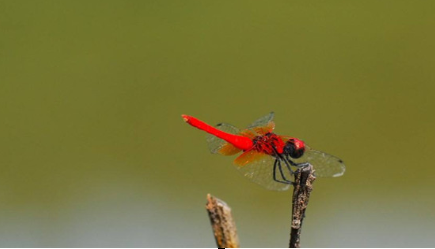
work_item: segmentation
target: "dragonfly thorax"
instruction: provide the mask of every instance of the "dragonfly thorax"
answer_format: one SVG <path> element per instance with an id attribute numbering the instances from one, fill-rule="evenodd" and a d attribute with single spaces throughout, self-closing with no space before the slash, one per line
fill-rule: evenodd
<path id="1" fill-rule="evenodd" d="M 281 154 L 284 152 L 284 148 L 285 144 L 280 137 L 273 133 L 267 133 L 267 134 L 260 136 L 258 136 L 254 137 L 253 142 L 253 148 L 258 151 L 267 154 L 272 155 L 276 155 L 276 153 Z"/>

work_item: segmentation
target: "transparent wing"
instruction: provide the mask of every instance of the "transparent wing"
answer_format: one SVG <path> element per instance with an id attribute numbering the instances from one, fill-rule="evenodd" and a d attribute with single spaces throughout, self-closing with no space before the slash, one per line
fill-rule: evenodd
<path id="1" fill-rule="evenodd" d="M 252 128 L 250 128 L 256 132 L 256 133 L 260 135 L 264 135 L 273 131 L 275 127 L 275 123 L 273 121 L 269 121 L 265 126 L 259 126 Z"/>
<path id="2" fill-rule="evenodd" d="M 275 123 L 273 121 L 269 121 L 265 126 L 260 126 L 254 127 L 250 129 L 245 129 L 240 132 L 239 135 L 247 137 L 251 139 L 253 139 L 257 136 L 262 135 L 264 135 L 273 131 L 275 127 Z"/>
<path id="3" fill-rule="evenodd" d="M 269 155 L 252 150 L 245 152 L 235 159 L 234 163 L 237 169 L 242 175 L 246 177 L 250 180 L 270 190 L 283 191 L 289 189 L 290 185 L 284 183 L 276 182 L 273 177 L 273 169 L 275 158 Z M 290 172 L 285 171 L 284 174 L 286 174 L 287 179 L 293 179 Z"/>
<path id="4" fill-rule="evenodd" d="M 241 131 L 236 127 L 230 124 L 224 123 L 217 124 L 215 127 L 218 129 L 231 134 L 237 134 L 251 138 L 253 138 L 259 134 L 264 135 L 265 133 L 273 131 L 275 125 L 273 121 L 274 113 L 272 112 L 255 121 L 245 130 Z M 224 140 L 216 137 L 208 133 L 207 138 L 208 146 L 211 153 L 215 154 L 218 153 L 224 155 L 233 155 L 241 151 L 231 144 L 228 143 Z"/>
<path id="5" fill-rule="evenodd" d="M 251 129 L 256 127 L 260 127 L 267 126 L 269 122 L 273 120 L 274 116 L 274 112 L 270 112 L 270 113 L 262 117 L 255 121 L 247 127 L 247 129 Z"/>
<path id="6" fill-rule="evenodd" d="M 345 166 L 344 162 L 340 159 L 332 155 L 319 151 L 313 150 L 308 148 L 308 149 L 304 154 L 303 159 L 313 165 L 315 171 L 315 175 L 319 177 L 338 177 L 343 175 L 345 171 Z"/>
<path id="7" fill-rule="evenodd" d="M 218 153 L 224 155 L 233 155 L 241 151 L 237 148 L 231 144 L 230 144 L 224 140 L 208 133 L 207 137 L 207 141 L 210 152 L 214 154 Z M 232 125 L 225 123 L 221 123 L 214 126 L 218 129 L 231 134 L 237 134 L 240 132 L 238 128 Z"/>

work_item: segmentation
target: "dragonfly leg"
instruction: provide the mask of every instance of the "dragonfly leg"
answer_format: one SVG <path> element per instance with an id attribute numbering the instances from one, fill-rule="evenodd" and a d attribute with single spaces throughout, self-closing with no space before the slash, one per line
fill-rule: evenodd
<path id="1" fill-rule="evenodd" d="M 293 184 L 293 182 L 288 180 L 283 173 L 281 165 L 281 163 L 280 159 L 277 158 L 274 163 L 273 172 L 273 177 L 274 181 L 287 184 Z M 277 179 L 277 175 L 276 168 L 278 168 L 280 172 L 281 178 L 284 180 L 281 180 Z"/>
<path id="2" fill-rule="evenodd" d="M 277 172 L 276 173 L 276 168 L 279 167 L 279 159 L 276 159 L 274 163 L 273 170 L 273 177 L 274 181 L 282 183 L 286 183 L 278 179 L 276 174 Z"/>
<path id="3" fill-rule="evenodd" d="M 291 165 L 296 167 L 301 168 L 308 166 L 309 164 L 308 162 L 300 163 L 296 163 L 291 160 L 287 154 L 286 156 L 286 160 L 284 161 L 288 161 Z M 293 174 L 293 171 L 292 172 Z"/>
<path id="4" fill-rule="evenodd" d="M 293 170 L 291 168 L 288 164 L 286 160 L 282 155 L 278 153 L 275 147 L 273 147 L 275 160 L 274 164 L 273 175 L 275 181 L 288 184 L 294 184 L 292 181 L 287 179 L 284 174 L 282 168 L 281 164 L 281 160 L 285 162 L 286 166 L 292 175 L 294 174 Z M 282 180 L 278 180 L 276 176 L 276 169 L 278 166 Z"/>
<path id="5" fill-rule="evenodd" d="M 283 160 L 285 163 L 288 170 L 289 170 L 292 175 L 294 174 L 294 171 L 292 170 L 290 165 L 289 164 L 289 163 L 294 166 L 296 166 L 292 164 L 293 162 L 292 161 L 288 162 L 287 163 L 288 159 L 286 161 L 286 158 L 283 158 Z"/>

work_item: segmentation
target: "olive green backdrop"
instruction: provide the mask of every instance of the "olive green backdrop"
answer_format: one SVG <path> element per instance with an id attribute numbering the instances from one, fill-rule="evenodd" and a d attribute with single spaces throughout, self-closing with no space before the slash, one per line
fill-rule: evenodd
<path id="1" fill-rule="evenodd" d="M 180 114 L 193 115 L 209 123 L 228 122 L 242 128 L 273 109 L 278 133 L 298 137 L 317 149 L 339 156 L 347 163 L 347 171 L 342 178 L 316 180 L 303 231 L 301 244 L 305 247 L 342 247 L 433 246 L 435 242 L 434 180 L 435 68 L 435 1 L 425 1 L 112 1 L 1 1 L 0 8 L 0 247 L 23 247 L 114 247 L 215 247 L 214 240 L 204 206 L 206 194 L 211 193 L 225 200 L 233 208 L 242 247 L 286 247 L 289 238 L 291 192 L 271 192 L 246 180 L 233 169 L 231 157 L 212 155 L 208 152 L 204 134 L 182 122 Z"/>

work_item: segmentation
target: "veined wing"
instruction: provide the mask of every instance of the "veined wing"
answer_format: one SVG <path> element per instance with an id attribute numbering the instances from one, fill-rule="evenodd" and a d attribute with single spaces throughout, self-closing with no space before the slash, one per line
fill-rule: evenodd
<path id="1" fill-rule="evenodd" d="M 273 131 L 275 127 L 275 123 L 273 121 L 269 121 L 265 126 L 259 126 L 248 129 L 246 129 L 242 130 L 239 134 L 246 137 L 253 139 L 255 136 L 264 135 Z"/>
<path id="2" fill-rule="evenodd" d="M 241 151 L 241 150 L 237 148 L 231 144 L 222 139 L 210 134 L 208 134 L 207 137 L 208 146 L 211 153 L 215 154 L 218 153 L 224 155 L 232 155 L 236 154 Z M 218 129 L 231 134 L 237 134 L 241 131 L 238 128 L 230 124 L 225 123 L 221 123 L 214 126 Z"/>
<path id="3" fill-rule="evenodd" d="M 282 191 L 287 190 L 291 185 L 287 184 L 274 181 L 273 170 L 275 158 L 271 156 L 254 150 L 249 150 L 251 151 L 246 151 L 237 158 L 235 159 L 234 163 L 237 169 L 242 175 L 246 177 L 250 180 L 270 190 Z M 285 171 L 287 179 L 293 179 L 290 172 Z"/>
<path id="4" fill-rule="evenodd" d="M 262 127 L 268 125 L 269 122 L 273 120 L 274 116 L 274 112 L 270 112 L 270 113 L 258 119 L 252 123 L 247 127 L 247 129 L 251 129 L 257 127 Z"/>
<path id="5" fill-rule="evenodd" d="M 304 161 L 308 162 L 313 165 L 315 171 L 315 175 L 319 177 L 338 177 L 343 175 L 345 171 L 345 165 L 343 161 L 337 157 L 323 152 L 311 149 L 308 147 L 302 158 Z"/>
<path id="6" fill-rule="evenodd" d="M 251 124 L 245 129 L 240 132 L 240 135 L 248 137 L 252 139 L 256 136 L 260 135 L 264 135 L 273 131 L 275 127 L 275 123 L 273 121 L 274 113 L 272 112 L 258 119 Z"/>
<path id="7" fill-rule="evenodd" d="M 248 128 L 241 131 L 236 127 L 230 124 L 224 123 L 217 124 L 215 127 L 218 129 L 231 134 L 236 134 L 247 137 L 252 139 L 258 135 L 263 135 L 269 132 L 272 132 L 275 126 L 273 121 L 274 113 L 272 112 L 258 119 L 248 126 Z M 224 155 L 232 155 L 237 154 L 240 150 L 231 144 L 222 139 L 208 133 L 207 138 L 209 149 L 213 154 L 218 153 Z"/>

